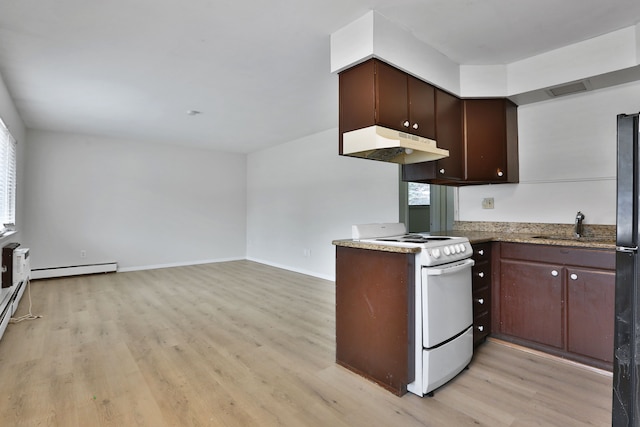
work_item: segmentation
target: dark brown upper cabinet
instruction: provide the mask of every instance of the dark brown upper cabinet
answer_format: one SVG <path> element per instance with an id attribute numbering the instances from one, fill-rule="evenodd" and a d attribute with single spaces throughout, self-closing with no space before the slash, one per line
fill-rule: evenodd
<path id="1" fill-rule="evenodd" d="M 381 126 L 435 140 L 439 148 L 449 150 L 449 157 L 435 161 L 402 165 L 402 179 L 406 181 L 451 185 L 459 185 L 519 182 L 518 155 L 517 106 L 505 98 L 477 99 L 461 99 L 443 90 L 439 89 L 380 60 L 373 58 L 343 71 L 339 75 L 339 154 L 343 154 L 343 133 L 375 125 Z"/>
<path id="2" fill-rule="evenodd" d="M 463 132 L 465 181 L 483 183 L 518 182 L 519 178 L 518 168 L 517 109 L 516 105 L 504 98 L 496 99 L 463 99 L 463 109 L 464 125 Z"/>
<path id="3" fill-rule="evenodd" d="M 409 181 L 448 185 L 459 185 L 501 183 L 515 183 L 519 181 L 517 119 L 517 106 L 505 98 L 479 99 L 460 99 L 443 91 L 436 90 L 436 140 L 439 147 L 449 150 L 449 157 L 438 161 L 413 164 L 402 166 L 402 176 L 404 181 Z"/>
<path id="4" fill-rule="evenodd" d="M 438 172 L 433 174 L 439 179 L 458 181 L 464 179 L 463 170 L 463 136 L 462 129 L 463 125 L 462 102 L 459 98 L 439 89 L 436 92 L 436 140 L 440 148 L 449 150 L 449 157 L 441 159 L 436 162 L 431 162 L 433 167 Z"/>
<path id="5" fill-rule="evenodd" d="M 340 154 L 342 154 L 342 134 L 346 132 L 371 126 L 378 125 L 435 140 L 435 88 L 427 83 L 389 65 L 377 59 L 371 59 L 339 73 L 339 116 Z"/>

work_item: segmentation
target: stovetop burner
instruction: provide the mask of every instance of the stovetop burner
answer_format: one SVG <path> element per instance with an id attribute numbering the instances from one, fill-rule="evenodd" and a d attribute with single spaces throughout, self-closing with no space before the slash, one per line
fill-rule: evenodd
<path id="1" fill-rule="evenodd" d="M 451 239 L 451 237 L 441 236 L 427 236 L 419 234 L 405 234 L 407 235 L 389 237 L 383 238 L 379 238 L 375 239 L 376 241 L 389 242 L 395 242 L 418 243 L 424 243 L 442 241 Z"/>

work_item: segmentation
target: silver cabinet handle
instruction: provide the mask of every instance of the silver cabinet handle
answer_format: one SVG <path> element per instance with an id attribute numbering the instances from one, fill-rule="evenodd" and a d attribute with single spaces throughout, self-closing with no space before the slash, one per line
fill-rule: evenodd
<path id="1" fill-rule="evenodd" d="M 482 298 L 478 299 L 477 298 L 477 302 L 482 305 L 484 304 L 484 299 Z"/>
<path id="2" fill-rule="evenodd" d="M 410 122 L 408 120 L 404 122 L 403 121 L 403 125 L 404 127 L 408 127 L 410 126 Z"/>
<path id="3" fill-rule="evenodd" d="M 558 272 L 557 270 L 552 270 L 551 275 L 555 277 L 557 277 L 559 273 Z"/>
<path id="4" fill-rule="evenodd" d="M 497 173 L 498 176 L 501 177 L 504 175 L 503 171 L 499 170 Z"/>
<path id="5" fill-rule="evenodd" d="M 417 123 L 414 123 L 412 127 L 412 128 L 417 130 L 419 126 Z"/>
<path id="6" fill-rule="evenodd" d="M 480 255 L 484 255 L 484 250 L 479 250 L 478 253 Z"/>
<path id="7" fill-rule="evenodd" d="M 482 278 L 484 277 L 484 272 L 479 272 L 478 275 L 481 279 Z"/>
<path id="8" fill-rule="evenodd" d="M 578 278 L 577 274 L 573 273 L 575 274 L 571 274 L 570 277 L 573 280 L 577 280 Z"/>
<path id="9" fill-rule="evenodd" d="M 443 168 L 438 171 L 442 174 L 446 173 L 445 172 L 445 169 Z"/>
<path id="10" fill-rule="evenodd" d="M 481 333 L 484 329 L 484 327 L 482 326 L 478 326 L 478 329 Z"/>

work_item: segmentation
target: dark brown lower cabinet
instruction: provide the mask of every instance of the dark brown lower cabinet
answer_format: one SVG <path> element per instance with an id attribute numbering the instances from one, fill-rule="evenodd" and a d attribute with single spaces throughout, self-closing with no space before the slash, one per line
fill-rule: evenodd
<path id="1" fill-rule="evenodd" d="M 567 348 L 569 352 L 613 363 L 615 283 L 615 272 L 573 268 L 568 268 L 567 293 Z"/>
<path id="2" fill-rule="evenodd" d="M 610 250 L 514 243 L 500 243 L 498 271 L 494 276 L 492 291 L 494 296 L 492 313 L 493 335 L 499 338 L 603 369 L 612 370 L 613 352 L 615 276 L 615 252 Z"/>
<path id="3" fill-rule="evenodd" d="M 560 274 L 561 266 L 510 260 L 502 260 L 500 264 L 501 273 L 500 282 L 500 318 L 501 332 L 510 335 L 531 341 L 559 348 L 563 348 L 563 329 L 562 278 Z"/>
<path id="4" fill-rule="evenodd" d="M 414 381 L 414 336 L 415 254 L 398 253 L 336 246 L 336 359 L 337 363 L 375 382 L 396 394 L 401 395 L 407 392 L 406 385 Z"/>

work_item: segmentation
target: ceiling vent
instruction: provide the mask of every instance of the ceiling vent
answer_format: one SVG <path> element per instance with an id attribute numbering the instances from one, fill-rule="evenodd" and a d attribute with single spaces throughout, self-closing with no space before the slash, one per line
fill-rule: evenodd
<path id="1" fill-rule="evenodd" d="M 547 94 L 552 97 L 564 96 L 591 90 L 591 83 L 587 80 L 583 80 L 553 87 L 546 90 Z"/>

